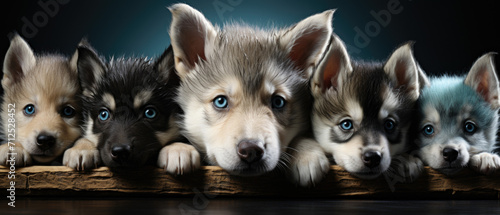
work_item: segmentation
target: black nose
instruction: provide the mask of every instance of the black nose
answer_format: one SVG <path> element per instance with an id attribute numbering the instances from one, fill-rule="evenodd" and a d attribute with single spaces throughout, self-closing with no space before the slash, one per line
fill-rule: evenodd
<path id="1" fill-rule="evenodd" d="M 41 134 L 37 136 L 37 143 L 38 147 L 42 149 L 43 150 L 49 149 L 51 147 L 56 143 L 56 138 L 53 136 L 51 135 Z"/>
<path id="2" fill-rule="evenodd" d="M 456 160 L 458 156 L 458 151 L 454 149 L 449 148 L 445 148 L 443 151 L 443 157 L 445 161 L 452 162 Z"/>
<path id="3" fill-rule="evenodd" d="M 264 149 L 259 145 L 264 145 L 263 144 L 259 144 L 260 142 L 261 141 L 253 140 L 242 140 L 238 145 L 237 150 L 239 157 L 243 160 L 248 163 L 252 163 L 260 161 L 262 158 L 264 153 Z"/>
<path id="4" fill-rule="evenodd" d="M 124 161 L 128 159 L 130 155 L 131 148 L 130 145 L 120 145 L 112 147 L 111 152 L 111 156 L 113 160 L 118 161 Z"/>
<path id="5" fill-rule="evenodd" d="M 381 153 L 377 151 L 368 151 L 363 154 L 362 159 L 366 167 L 373 168 L 379 165 L 382 157 Z"/>

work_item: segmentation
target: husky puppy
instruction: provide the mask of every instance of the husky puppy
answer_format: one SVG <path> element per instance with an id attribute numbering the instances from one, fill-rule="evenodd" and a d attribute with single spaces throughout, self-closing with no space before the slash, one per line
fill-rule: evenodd
<path id="1" fill-rule="evenodd" d="M 499 84 L 493 64 L 491 53 L 482 56 L 476 61 L 466 76 L 447 76 L 431 78 L 431 86 L 424 88 L 418 102 L 419 118 L 416 125 L 418 136 L 415 142 L 419 148 L 418 154 L 425 164 L 446 174 L 453 174 L 467 166 L 485 174 L 492 173 L 500 168 L 500 157 L 492 152 L 496 147 L 496 133 L 498 128 L 499 90 Z"/>
<path id="2" fill-rule="evenodd" d="M 297 183 L 301 177 L 305 179 L 300 184 L 307 185 L 318 180 L 328 169 L 328 158 L 308 155 L 313 154 L 322 154 L 322 149 L 314 144 L 314 140 L 300 137 L 310 130 L 310 93 L 308 89 L 308 80 L 315 66 L 326 48 L 332 32 L 331 23 L 333 11 L 331 10 L 310 17 L 289 28 L 280 30 L 263 30 L 239 24 L 226 25 L 223 29 L 214 26 L 198 11 L 185 4 L 176 4 L 168 8 L 173 15 L 170 33 L 175 59 L 175 67 L 181 79 L 181 84 L 176 99 L 184 112 L 180 121 L 182 133 L 204 155 L 204 160 L 210 164 L 220 166 L 232 174 L 246 176 L 263 174 L 272 170 L 280 164 L 288 166 L 295 174 Z M 290 153 L 286 154 L 287 147 L 293 148 Z"/>
<path id="3" fill-rule="evenodd" d="M 137 167 L 149 164 L 155 164 L 160 149 L 168 143 L 177 138 L 178 131 L 172 114 L 177 108 L 173 101 L 178 80 L 173 71 L 173 56 L 170 48 L 156 62 L 143 58 L 112 58 L 108 63 L 104 62 L 84 40 L 78 48 L 78 71 L 83 90 L 84 124 L 84 137 L 78 140 L 73 147 L 67 150 L 64 155 L 63 164 L 78 170 L 90 169 L 99 165 L 101 161 L 108 167 Z"/>
<path id="4" fill-rule="evenodd" d="M 311 80 L 311 89 L 315 100 L 312 115 L 313 129 L 316 138 L 327 154 L 331 154 L 335 162 L 353 175 L 366 179 L 376 178 L 388 169 L 394 156 L 404 153 L 408 150 L 407 135 L 417 98 L 423 81 L 419 77 L 419 69 L 413 56 L 410 43 L 396 49 L 385 63 L 351 61 L 344 45 L 338 36 L 333 35 L 330 47 Z M 417 164 L 407 166 L 417 168 Z"/>
<path id="5" fill-rule="evenodd" d="M 10 142 L 0 146 L 0 163 L 4 164 L 15 156 L 15 166 L 27 166 L 36 163 L 49 163 L 59 157 L 81 134 L 80 123 L 81 103 L 78 98 L 81 92 L 76 66 L 76 54 L 70 59 L 59 55 L 49 54 L 35 55 L 30 47 L 17 33 L 12 39 L 4 61 L 2 85 L 4 92 L 1 115 L 2 139 Z M 10 150 L 9 146 L 14 147 L 14 152 Z M 14 156 L 7 153 L 18 153 Z"/>

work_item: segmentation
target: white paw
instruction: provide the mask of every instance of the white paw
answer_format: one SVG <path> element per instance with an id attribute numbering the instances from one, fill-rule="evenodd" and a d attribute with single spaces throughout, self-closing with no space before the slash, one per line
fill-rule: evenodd
<path id="1" fill-rule="evenodd" d="M 174 175 L 181 175 L 193 172 L 200 168 L 200 155 L 198 151 L 191 145 L 183 143 L 177 142 L 168 145 L 162 148 L 159 154 L 158 159 L 157 165 L 162 168 L 168 173 Z"/>
<path id="2" fill-rule="evenodd" d="M 0 163 L 1 165 L 10 166 L 12 165 L 20 167 L 25 166 L 30 166 L 33 164 L 32 159 L 29 153 L 18 143 L 14 146 L 14 151 L 11 151 L 10 148 L 6 142 L 5 144 L 1 145 L 0 146 Z M 8 154 L 10 153 L 16 153 L 14 154 Z M 15 161 L 12 160 L 14 159 Z"/>
<path id="3" fill-rule="evenodd" d="M 383 174 L 387 179 L 394 183 L 410 183 L 415 181 L 420 175 L 423 172 L 424 166 L 423 162 L 419 158 L 412 155 L 406 154 L 401 154 L 403 155 L 398 155 L 392 158 L 390 168 Z"/>
<path id="4" fill-rule="evenodd" d="M 500 169 L 500 156 L 490 153 L 484 152 L 472 156 L 470 159 L 469 164 L 471 168 L 483 174 L 491 174 Z"/>
<path id="5" fill-rule="evenodd" d="M 315 185 L 320 182 L 323 178 L 328 172 L 330 168 L 329 161 L 321 147 L 313 140 L 307 139 L 302 141 L 294 147 L 296 149 L 291 151 L 291 157 L 290 166 L 292 177 L 293 182 L 301 186 L 306 187 L 310 187 Z"/>
<path id="6" fill-rule="evenodd" d="M 96 168 L 100 163 L 100 157 L 98 149 L 94 147 L 93 143 L 86 139 L 82 138 L 77 141 L 73 147 L 66 150 L 63 157 L 63 165 L 67 166 L 78 171 L 90 170 L 88 169 Z"/>

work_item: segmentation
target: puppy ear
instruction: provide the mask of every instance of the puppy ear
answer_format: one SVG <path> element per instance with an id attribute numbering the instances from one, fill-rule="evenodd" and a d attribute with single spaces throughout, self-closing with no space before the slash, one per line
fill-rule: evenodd
<path id="1" fill-rule="evenodd" d="M 393 84 L 394 88 L 399 89 L 408 94 L 412 100 L 416 101 L 419 97 L 421 86 L 420 88 L 419 69 L 415 60 L 413 56 L 412 49 L 412 43 L 408 43 L 395 50 L 384 66 L 384 70 L 391 80 Z"/>
<path id="2" fill-rule="evenodd" d="M 174 57 L 172 46 L 169 46 L 157 60 L 156 60 L 154 68 L 162 75 L 161 79 L 163 80 L 167 80 L 170 75 L 175 72 L 174 69 L 175 66 Z"/>
<path id="3" fill-rule="evenodd" d="M 2 85 L 4 89 L 9 87 L 18 82 L 36 65 L 36 59 L 32 50 L 28 44 L 16 33 L 12 39 L 11 38 L 10 46 L 7 52 L 4 60 Z"/>
<path id="4" fill-rule="evenodd" d="M 193 69 L 200 59 L 205 61 L 207 55 L 212 49 L 214 40 L 216 36 L 217 32 L 211 23 L 204 17 L 202 13 L 185 4 L 179 3 L 167 8 L 172 12 L 173 17 L 170 29 L 171 42 L 175 58 L 175 67 L 181 77 L 183 77 L 189 73 L 189 71 Z"/>
<path id="5" fill-rule="evenodd" d="M 430 82 L 424 70 L 417 64 L 418 70 L 418 74 L 420 90 L 421 90 L 426 87 L 428 87 L 430 86 Z"/>
<path id="6" fill-rule="evenodd" d="M 98 80 L 102 79 L 104 75 L 105 71 L 105 66 L 94 50 L 88 45 L 84 45 L 80 44 L 77 51 L 78 60 L 77 61 L 77 68 L 80 82 L 83 90 L 86 90 L 92 88 Z"/>
<path id="7" fill-rule="evenodd" d="M 318 64 L 328 45 L 328 43 L 332 34 L 332 19 L 334 10 L 328 10 L 322 13 L 313 15 L 301 21 L 295 25 L 283 31 L 283 32 L 279 37 L 279 43 L 288 53 L 289 57 L 298 69 L 304 72 L 304 76 L 308 78 L 311 76 L 314 67 Z"/>
<path id="8" fill-rule="evenodd" d="M 342 88 L 343 82 L 352 71 L 352 67 L 351 63 L 350 58 L 346 50 L 345 46 L 338 36 L 332 34 L 330 45 L 324 57 L 321 61 L 319 65 L 316 69 L 311 80 L 311 85 L 313 93 L 321 93 L 326 91 L 330 88 L 333 88 L 335 90 Z"/>
<path id="9" fill-rule="evenodd" d="M 491 104 L 492 108 L 495 109 L 500 108 L 499 94 L 499 84 L 495 69 L 493 63 L 493 53 L 489 53 L 480 57 L 473 65 L 466 78 L 464 83 L 469 86 L 473 89 L 484 98 L 487 102 Z"/>

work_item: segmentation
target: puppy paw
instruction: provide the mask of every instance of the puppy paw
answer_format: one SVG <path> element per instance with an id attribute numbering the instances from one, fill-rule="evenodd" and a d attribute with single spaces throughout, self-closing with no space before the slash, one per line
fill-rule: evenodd
<path id="1" fill-rule="evenodd" d="M 84 138 L 77 141 L 73 147 L 66 150 L 63 157 L 63 165 L 70 167 L 78 171 L 82 171 L 91 169 L 96 168 L 100 163 L 100 157 L 99 152 L 94 143 Z"/>
<path id="2" fill-rule="evenodd" d="M 387 179 L 394 183 L 410 183 L 415 181 L 421 174 L 423 172 L 424 166 L 423 162 L 417 157 L 412 155 L 406 154 L 401 154 L 403 155 L 398 155 L 392 158 L 390 168 L 383 174 Z"/>
<path id="3" fill-rule="evenodd" d="M 484 152 L 472 156 L 470 159 L 469 164 L 471 168 L 483 174 L 491 174 L 500 169 L 500 156 L 490 153 Z"/>
<path id="4" fill-rule="evenodd" d="M 292 177 L 294 183 L 304 187 L 309 187 L 313 186 L 321 181 L 326 174 L 328 173 L 330 166 L 328 158 L 325 155 L 323 150 L 315 140 L 309 139 L 302 139 L 298 144 L 293 147 L 294 149 L 290 150 L 290 166 Z"/>
<path id="5" fill-rule="evenodd" d="M 8 143 L 4 143 L 6 144 L 0 145 L 0 164 L 2 165 L 9 166 L 13 165 L 19 167 L 27 166 L 31 166 L 33 163 L 31 156 L 20 144 L 21 143 L 16 143 L 15 146 L 9 147 Z M 13 151 L 10 149 L 14 149 Z"/>
<path id="6" fill-rule="evenodd" d="M 183 143 L 177 142 L 168 145 L 162 148 L 159 154 L 158 159 L 157 165 L 162 168 L 168 173 L 174 175 L 181 175 L 190 173 L 200 168 L 200 155 L 198 151 L 191 145 Z"/>

